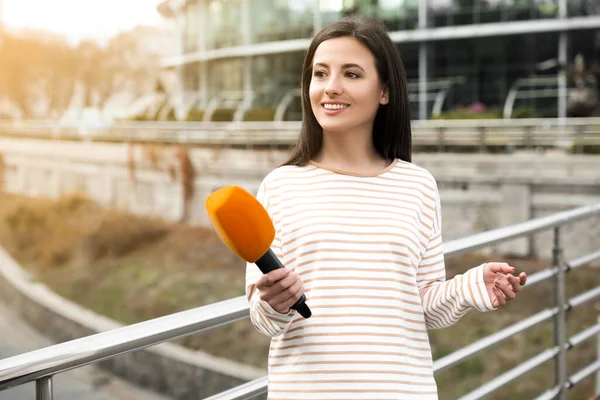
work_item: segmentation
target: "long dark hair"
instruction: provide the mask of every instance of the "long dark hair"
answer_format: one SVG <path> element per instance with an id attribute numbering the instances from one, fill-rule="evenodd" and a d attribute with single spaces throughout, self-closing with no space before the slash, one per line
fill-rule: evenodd
<path id="1" fill-rule="evenodd" d="M 405 161 L 411 162 L 411 109 L 408 97 L 405 71 L 399 53 L 390 37 L 384 24 L 377 19 L 351 15 L 327 26 L 314 37 L 306 53 L 303 65 L 301 81 L 302 113 L 302 123 L 300 135 L 290 157 L 283 165 L 304 166 L 317 155 L 322 146 L 323 132 L 312 110 L 309 94 L 309 90 L 312 74 L 312 64 L 316 49 L 325 40 L 342 37 L 351 37 L 359 41 L 369 49 L 374 56 L 379 78 L 389 91 L 389 104 L 380 106 L 375 117 L 372 136 L 375 149 L 385 159 L 398 158 Z"/>

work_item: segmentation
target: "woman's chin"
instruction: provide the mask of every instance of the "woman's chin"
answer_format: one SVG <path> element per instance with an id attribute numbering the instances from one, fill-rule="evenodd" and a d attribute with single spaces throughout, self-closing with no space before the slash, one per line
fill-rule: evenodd
<path id="1" fill-rule="evenodd" d="M 349 125 L 345 123 L 334 122 L 325 120 L 326 121 L 320 120 L 318 120 L 318 121 L 324 132 L 328 132 L 332 133 L 341 132 L 347 131 L 349 129 Z"/>

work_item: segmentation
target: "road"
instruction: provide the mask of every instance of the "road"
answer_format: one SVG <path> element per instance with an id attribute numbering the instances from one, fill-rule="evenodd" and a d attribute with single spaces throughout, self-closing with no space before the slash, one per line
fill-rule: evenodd
<path id="1" fill-rule="evenodd" d="M 53 377 L 54 398 L 58 400 L 169 400 L 169 398 L 145 391 L 107 373 L 94 366 L 88 366 L 74 370 Z M 16 355 L 50 345 L 53 343 L 27 325 L 11 310 L 7 308 L 5 304 L 0 301 L 0 359 Z M 0 392 L 0 400 L 35 400 L 35 384 L 31 383 Z"/>

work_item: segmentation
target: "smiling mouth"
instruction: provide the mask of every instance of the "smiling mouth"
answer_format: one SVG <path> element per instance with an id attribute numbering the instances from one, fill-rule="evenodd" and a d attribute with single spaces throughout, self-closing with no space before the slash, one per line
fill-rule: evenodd
<path id="1" fill-rule="evenodd" d="M 349 107 L 349 105 L 347 104 L 339 104 L 323 103 L 322 106 L 325 109 L 331 111 L 335 111 L 344 109 Z"/>

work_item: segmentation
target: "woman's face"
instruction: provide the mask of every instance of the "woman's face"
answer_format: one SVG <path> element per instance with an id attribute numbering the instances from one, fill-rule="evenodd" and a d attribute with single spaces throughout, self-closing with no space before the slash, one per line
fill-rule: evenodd
<path id="1" fill-rule="evenodd" d="M 375 63 L 375 58 L 368 48 L 356 39 L 349 37 L 341 37 L 323 41 L 317 48 L 313 58 L 313 68 L 309 91 L 312 110 L 318 122 L 325 132 L 346 132 L 357 129 L 364 128 L 371 131 L 378 108 L 380 104 L 387 104 L 388 96 L 387 91 L 379 78 Z"/>

